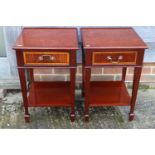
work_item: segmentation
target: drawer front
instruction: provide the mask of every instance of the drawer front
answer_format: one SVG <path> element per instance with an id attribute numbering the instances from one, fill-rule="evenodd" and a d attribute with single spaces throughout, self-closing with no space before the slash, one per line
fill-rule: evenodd
<path id="1" fill-rule="evenodd" d="M 127 52 L 123 51 L 125 52 L 93 52 L 92 59 L 92 64 L 95 65 L 121 65 L 119 64 L 124 65 L 135 65 L 137 60 L 137 52 L 135 51 L 128 51 L 130 52 L 126 51 Z"/>
<path id="2" fill-rule="evenodd" d="M 25 65 L 61 65 L 59 66 L 64 65 L 69 65 L 69 53 L 65 52 L 24 52 L 24 61 Z"/>

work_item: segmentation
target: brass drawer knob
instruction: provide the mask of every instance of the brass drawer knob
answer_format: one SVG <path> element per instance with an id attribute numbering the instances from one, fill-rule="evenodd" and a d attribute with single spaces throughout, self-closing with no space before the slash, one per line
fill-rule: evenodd
<path id="1" fill-rule="evenodd" d="M 55 57 L 50 55 L 42 55 L 38 57 L 38 61 L 45 61 L 43 60 L 54 61 L 55 59 Z"/>
<path id="2" fill-rule="evenodd" d="M 117 60 L 115 61 L 113 60 L 111 56 L 107 56 L 107 60 L 111 62 L 112 63 L 116 64 L 120 62 L 122 59 L 123 61 L 123 56 L 119 56 Z"/>

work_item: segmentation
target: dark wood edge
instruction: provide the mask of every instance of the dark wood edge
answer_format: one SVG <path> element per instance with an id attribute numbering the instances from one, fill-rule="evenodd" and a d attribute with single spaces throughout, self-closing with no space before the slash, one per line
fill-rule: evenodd
<path id="1" fill-rule="evenodd" d="M 65 47 L 57 48 L 43 47 L 21 47 L 13 46 L 12 49 L 15 50 L 79 50 L 79 46 L 78 48 L 72 48 L 68 47 L 70 48 Z"/>
<path id="2" fill-rule="evenodd" d="M 133 27 L 131 26 L 83 26 L 79 29 L 130 29 L 128 28 L 133 29 Z"/>
<path id="3" fill-rule="evenodd" d="M 115 49 L 120 50 L 124 49 L 123 50 L 129 49 L 127 50 L 131 50 L 138 49 L 136 50 L 143 49 L 148 49 L 148 48 L 147 44 L 146 46 L 141 46 L 138 47 L 136 46 L 137 47 L 133 46 L 126 47 L 128 46 L 124 47 L 120 46 L 121 47 L 118 46 L 114 47 L 116 46 L 112 47 L 107 47 L 109 46 L 105 47 L 106 46 L 102 47 L 88 47 L 84 46 L 84 49 L 95 50 L 107 50 L 105 49 L 112 50 L 117 50 Z"/>
<path id="4" fill-rule="evenodd" d="M 75 29 L 76 31 L 77 28 L 73 26 L 59 26 L 61 27 L 54 26 L 50 26 L 52 27 L 48 26 L 47 27 L 43 26 L 32 26 L 34 27 L 30 26 L 26 26 L 22 28 L 24 29 L 22 30 L 27 29 Z"/>
<path id="5" fill-rule="evenodd" d="M 121 68 L 126 67 L 144 67 L 141 65 L 111 65 L 107 64 L 109 65 L 98 65 L 86 66 L 86 65 L 83 67 L 88 68 L 92 68 L 95 67 L 93 68 L 100 67 L 123 67 Z"/>
<path id="6" fill-rule="evenodd" d="M 26 68 L 24 69 L 29 68 L 34 68 L 32 69 L 39 68 L 67 68 L 65 69 L 69 68 L 67 69 L 72 68 L 77 68 L 77 66 L 16 66 L 17 70 L 19 68 L 24 68 L 22 69 Z"/>

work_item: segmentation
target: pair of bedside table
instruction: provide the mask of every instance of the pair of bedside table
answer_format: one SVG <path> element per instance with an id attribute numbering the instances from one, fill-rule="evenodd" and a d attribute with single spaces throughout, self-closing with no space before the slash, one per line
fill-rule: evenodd
<path id="1" fill-rule="evenodd" d="M 85 98 L 85 120 L 89 121 L 89 107 L 106 106 L 130 106 L 129 121 L 133 120 L 134 116 L 134 110 L 138 88 L 142 69 L 144 51 L 147 47 L 147 46 L 134 31 L 132 28 L 81 28 L 82 42 L 83 43 L 82 48 L 83 63 L 82 64 L 83 82 L 82 94 Z M 75 87 L 76 65 L 76 50 L 78 50 L 78 37 L 76 28 L 24 28 L 21 34 L 17 40 L 16 45 L 12 48 L 16 50 L 17 62 L 17 66 L 20 79 L 25 112 L 25 121 L 29 123 L 30 117 L 28 107 L 58 106 L 70 107 L 71 111 L 70 117 L 71 121 L 75 121 Z M 70 81 L 66 82 L 46 82 L 44 81 L 40 82 L 34 81 L 33 69 L 38 68 L 50 68 L 48 67 L 59 68 L 66 68 L 70 70 Z M 122 67 L 122 77 L 121 81 L 91 81 L 91 68 L 96 67 Z M 129 96 L 125 83 L 126 69 L 130 66 L 134 67 L 134 76 L 132 96 Z M 25 70 L 29 70 L 30 80 L 30 87 L 28 91 Z"/>

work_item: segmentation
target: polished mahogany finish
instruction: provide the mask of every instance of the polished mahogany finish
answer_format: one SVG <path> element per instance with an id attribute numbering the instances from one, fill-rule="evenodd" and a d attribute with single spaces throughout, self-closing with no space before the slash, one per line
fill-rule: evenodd
<path id="1" fill-rule="evenodd" d="M 70 89 L 70 83 L 68 82 L 62 82 L 58 81 L 60 82 L 36 82 L 31 85 L 30 92 L 28 96 L 28 105 L 31 107 L 53 106 L 64 106 L 69 107 L 72 99 L 71 100 Z M 60 95 L 61 93 L 61 97 Z"/>
<path id="2" fill-rule="evenodd" d="M 127 27 L 125 28 L 83 28 L 81 29 L 83 41 L 83 45 L 85 49 L 144 49 L 148 47 L 131 27 Z"/>
<path id="3" fill-rule="evenodd" d="M 89 103 L 91 107 L 100 106 L 104 105 L 105 106 L 116 106 L 114 105 L 121 106 L 125 106 L 129 105 L 130 97 L 128 93 L 127 89 L 124 83 L 125 82 L 119 81 L 101 81 L 103 82 L 98 81 L 94 81 L 90 83 L 90 103 Z"/>
<path id="4" fill-rule="evenodd" d="M 116 52 L 112 51 L 114 52 L 107 51 L 106 53 L 106 50 L 103 54 L 103 50 L 102 52 L 93 52 L 92 59 L 92 65 L 106 65 L 111 64 L 120 65 L 118 64 L 125 65 L 133 65 L 131 64 L 135 65 L 136 63 L 137 57 L 137 53 L 136 51 L 118 52 Z"/>
<path id="5" fill-rule="evenodd" d="M 25 111 L 25 121 L 28 122 L 30 121 L 30 116 L 29 112 L 28 107 L 37 107 L 58 106 L 69 107 L 71 110 L 70 118 L 73 122 L 75 118 L 75 85 L 76 63 L 76 50 L 78 49 L 77 30 L 74 28 L 24 28 L 15 45 L 15 46 L 12 48 L 16 50 L 17 64 L 21 85 L 23 100 Z M 70 81 L 66 82 L 62 81 L 63 82 L 53 82 L 47 81 L 49 82 L 41 81 L 43 82 L 38 82 L 34 80 L 33 69 L 38 67 L 43 68 L 53 67 L 56 68 L 65 68 L 70 70 Z M 27 81 L 26 79 L 25 70 L 29 71 L 30 85 L 28 89 L 27 85 Z"/>
<path id="6" fill-rule="evenodd" d="M 68 66 L 69 64 L 69 51 L 68 53 L 66 52 L 53 52 L 55 51 L 51 52 L 25 52 L 25 50 L 23 54 L 24 58 L 24 61 L 25 65 L 35 65 L 33 66 L 40 65 L 61 65 Z"/>
<path id="7" fill-rule="evenodd" d="M 130 106 L 129 120 L 134 120 L 134 111 L 139 83 L 142 69 L 143 59 L 144 55 L 144 51 L 147 47 L 147 46 L 132 28 L 128 27 L 124 28 L 83 28 L 81 29 L 83 45 L 82 44 L 83 50 L 83 64 L 82 68 L 83 76 L 83 91 L 82 93 L 85 98 L 85 120 L 88 121 L 89 119 L 89 107 L 106 106 Z M 122 79 L 119 81 L 91 81 L 91 67 L 122 67 Z M 134 75 L 133 88 L 131 98 L 129 95 L 125 84 L 125 80 L 127 67 L 134 67 Z"/>
<path id="8" fill-rule="evenodd" d="M 17 40 L 15 46 L 12 48 L 17 49 L 40 49 L 54 49 L 58 50 L 59 49 L 70 50 L 74 49 L 72 50 L 78 49 L 77 42 L 78 42 L 77 35 L 77 30 L 74 28 L 24 28 L 24 29 L 22 32 L 22 33 Z"/>

